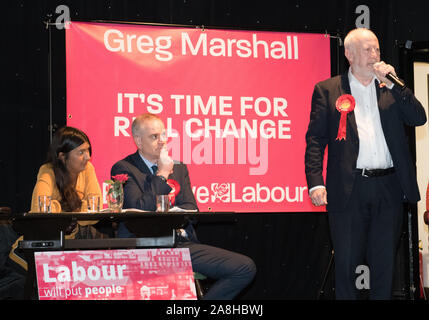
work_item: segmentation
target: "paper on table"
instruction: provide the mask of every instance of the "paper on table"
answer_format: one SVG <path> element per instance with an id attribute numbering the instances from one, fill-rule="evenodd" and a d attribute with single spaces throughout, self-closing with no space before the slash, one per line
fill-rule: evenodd
<path id="1" fill-rule="evenodd" d="M 175 206 L 171 208 L 170 207 L 169 212 L 197 212 L 198 210 L 196 209 L 192 210 L 180 208 L 180 207 Z M 133 208 L 128 208 L 126 209 L 122 209 L 121 212 L 152 212 L 150 211 Z M 99 212 L 110 212 L 109 210 L 111 209 L 107 208 L 104 208 L 106 209 L 103 209 Z"/>
<path id="2" fill-rule="evenodd" d="M 144 210 L 133 208 L 126 208 L 128 209 L 123 209 L 120 211 L 125 212 L 148 212 L 150 211 Z"/>
<path id="3" fill-rule="evenodd" d="M 192 210 L 180 208 L 180 207 L 175 206 L 171 208 L 170 207 L 169 212 L 197 212 L 198 210 L 196 209 Z"/>
<path id="4" fill-rule="evenodd" d="M 122 209 L 121 212 L 148 212 L 150 211 L 144 210 L 133 208 L 128 208 L 126 209 Z M 108 208 L 104 208 L 106 209 L 103 209 L 99 212 L 110 212 L 110 209 Z"/>

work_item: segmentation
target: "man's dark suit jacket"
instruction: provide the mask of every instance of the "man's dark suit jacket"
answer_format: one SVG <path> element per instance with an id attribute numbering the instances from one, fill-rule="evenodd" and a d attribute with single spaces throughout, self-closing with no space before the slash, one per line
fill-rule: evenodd
<path id="1" fill-rule="evenodd" d="M 114 164 L 111 170 L 111 175 L 124 174 L 128 174 L 128 179 L 124 186 L 124 202 L 123 209 L 132 208 L 151 211 L 156 211 L 156 195 L 167 194 L 172 190 L 170 186 L 160 178 L 152 174 L 150 170 L 144 162 L 137 151 L 137 152 L 128 156 L 124 159 Z M 191 188 L 190 180 L 188 170 L 185 164 L 181 163 L 175 163 L 173 169 L 173 173 L 169 175 L 168 179 L 172 179 L 179 183 L 180 187 L 180 191 L 175 199 L 175 205 L 183 209 L 192 210 L 199 210 L 195 198 Z M 197 242 L 196 234 L 190 222 L 186 230 L 191 240 Z"/>
<path id="2" fill-rule="evenodd" d="M 124 186 L 124 208 L 133 208 L 151 211 L 155 211 L 156 207 L 156 195 L 169 194 L 172 188 L 159 177 L 152 174 L 150 170 L 144 162 L 137 151 L 137 152 L 128 156 L 114 165 L 111 170 L 111 175 L 124 174 L 128 174 L 129 179 Z M 180 191 L 175 200 L 175 205 L 184 209 L 193 210 L 198 209 L 191 187 L 188 170 L 185 164 L 181 163 L 176 163 L 173 168 L 173 173 L 169 175 L 168 179 L 172 179 L 178 182 L 180 186 Z"/>
<path id="3" fill-rule="evenodd" d="M 326 185 L 328 197 L 328 211 L 335 211 L 344 209 L 351 194 L 356 173 L 356 165 L 359 149 L 359 140 L 354 111 L 347 113 L 347 135 L 346 140 L 336 141 L 341 114 L 336 109 L 336 100 L 342 95 L 351 93 L 348 77 L 348 73 L 317 83 L 313 93 L 310 120 L 306 137 L 307 146 L 305 156 L 305 167 L 308 189 L 318 185 L 324 185 L 324 180 L 322 175 L 324 151 L 328 144 L 328 155 Z M 426 123 L 426 115 L 423 107 L 407 87 L 403 92 L 396 85 L 390 90 L 385 86 L 381 88 L 377 80 L 375 81 L 381 122 L 384 134 L 402 190 L 407 201 L 416 203 L 420 198 L 415 172 L 415 167 L 412 161 L 405 132 L 404 125 L 417 126 Z"/>

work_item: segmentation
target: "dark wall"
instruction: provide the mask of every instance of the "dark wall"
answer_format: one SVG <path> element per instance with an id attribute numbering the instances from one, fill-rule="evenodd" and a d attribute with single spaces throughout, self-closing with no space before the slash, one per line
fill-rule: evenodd
<path id="1" fill-rule="evenodd" d="M 331 253 L 331 245 L 330 241 L 327 214 L 315 213 L 252 213 L 250 214 L 236 214 L 236 221 L 232 223 L 199 223 L 196 229 L 199 240 L 203 243 L 209 244 L 251 256 L 257 267 L 257 275 L 252 284 L 238 297 L 242 299 L 268 299 L 272 300 L 283 299 L 301 299 L 305 300 L 326 299 L 334 299 L 333 265 L 328 269 Z M 323 286 L 326 273 L 328 278 Z"/>
<path id="2" fill-rule="evenodd" d="M 39 166 L 43 163 L 50 140 L 50 115 L 53 119 L 54 129 L 65 124 L 65 76 L 64 31 L 51 27 L 51 44 L 49 40 L 49 32 L 43 22 L 50 18 L 53 23 L 59 15 L 54 11 L 60 4 L 69 6 L 71 20 L 97 20 L 128 21 L 220 27 L 239 29 L 329 33 L 343 38 L 348 31 L 355 27 L 355 22 L 360 14 L 355 13 L 357 5 L 367 5 L 370 10 L 370 26 L 380 39 L 383 60 L 398 66 L 398 47 L 408 41 L 429 41 L 428 23 L 429 2 L 417 0 L 401 1 L 346 1 L 342 0 L 320 1 L 256 1 L 252 2 L 239 0 L 141 0 L 137 1 L 117 0 L 81 0 L 77 1 L 55 0 L 13 0 L 2 3 L 3 16 L 0 22 L 2 38 L 0 42 L 1 68 L 0 136 L 2 140 L 0 155 L 0 206 L 11 206 L 14 212 L 23 212 L 29 210 L 32 191 Z M 209 226 L 199 226 L 201 240 L 248 254 L 257 261 L 259 272 L 254 284 L 242 297 L 249 298 L 314 298 L 330 253 L 328 227 L 325 215 L 303 214 L 262 214 L 241 218 L 235 225 Z M 343 56 L 343 47 L 333 40 L 332 74 L 346 71 L 347 64 Z M 52 70 L 50 74 L 48 55 L 51 51 Z M 52 113 L 50 109 L 50 88 L 52 84 Z"/>
<path id="3" fill-rule="evenodd" d="M 398 62 L 398 46 L 407 40 L 418 41 L 427 40 L 429 2 L 413 0 L 405 2 L 397 0 L 393 1 L 258 1 L 192 0 L 110 1 L 92 0 L 70 1 L 14 0 L 3 3 L 4 15 L 0 22 L 2 32 L 1 47 L 1 97 L 0 110 L 2 146 L 0 158 L 0 206 L 9 205 L 16 211 L 28 211 L 30 204 L 30 198 L 38 168 L 45 159 L 46 150 L 49 143 L 50 90 L 48 62 L 49 33 L 43 22 L 50 17 L 53 23 L 59 16 L 55 11 L 58 5 L 67 5 L 70 9 L 71 20 L 91 20 L 95 19 L 209 26 L 243 29 L 309 32 L 325 32 L 342 37 L 353 27 L 360 14 L 355 14 L 356 6 L 364 4 L 370 8 L 370 26 L 380 38 L 383 59 L 397 66 Z M 64 31 L 52 27 L 52 86 L 53 108 L 52 113 L 54 128 L 65 124 L 65 78 Z M 343 54 L 343 47 L 339 47 L 339 60 L 333 59 L 333 73 L 343 72 L 347 66 Z"/>
<path id="4" fill-rule="evenodd" d="M 331 263 L 332 253 L 327 213 L 238 213 L 234 222 L 222 223 L 199 223 L 196 229 L 199 240 L 203 243 L 209 244 L 251 256 L 257 267 L 257 274 L 252 284 L 237 298 L 241 299 L 282 300 L 286 299 L 297 300 L 332 300 L 335 296 L 335 288 L 334 279 L 335 265 Z M 403 228 L 398 249 L 393 287 L 393 300 L 401 300 L 418 298 L 419 292 L 415 293 L 410 289 L 411 283 L 410 279 L 408 234 L 407 229 L 407 216 L 404 215 Z M 369 292 L 363 291 L 362 298 Z M 413 279 L 415 283 L 418 287 L 418 280 Z"/>

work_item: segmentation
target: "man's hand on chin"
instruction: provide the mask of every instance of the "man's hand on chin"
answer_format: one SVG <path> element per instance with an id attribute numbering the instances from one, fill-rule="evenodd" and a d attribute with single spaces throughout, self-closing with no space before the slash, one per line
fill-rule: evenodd
<path id="1" fill-rule="evenodd" d="M 173 168 L 174 164 L 173 159 L 169 156 L 167 151 L 166 148 L 163 148 L 160 153 L 160 157 L 157 164 L 158 166 L 158 170 L 157 175 L 161 175 L 165 177 L 167 179 L 169 175 L 173 172 Z"/>

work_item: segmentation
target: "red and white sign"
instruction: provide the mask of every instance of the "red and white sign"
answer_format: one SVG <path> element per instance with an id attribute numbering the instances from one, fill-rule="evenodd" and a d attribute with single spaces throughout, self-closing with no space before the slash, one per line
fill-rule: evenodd
<path id="1" fill-rule="evenodd" d="M 172 248 L 170 249 L 145 249 L 123 250 L 68 251 L 60 252 L 36 252 L 35 257 L 39 300 L 190 300 L 196 300 L 196 293 L 189 249 L 185 248 Z"/>
<path id="2" fill-rule="evenodd" d="M 88 134 L 92 144 L 93 160 L 100 183 L 110 178 L 110 170 L 113 164 L 136 150 L 131 134 L 131 123 L 137 115 L 147 112 L 158 114 L 166 123 L 169 152 L 173 159 L 182 161 L 188 165 L 193 190 L 201 211 L 281 212 L 318 211 L 323 209 L 313 207 L 308 197 L 304 169 L 305 135 L 307 129 L 314 85 L 319 81 L 330 77 L 330 37 L 322 34 L 222 30 L 115 24 L 73 22 L 66 31 L 67 77 L 67 101 L 68 125 L 78 127 Z"/>

